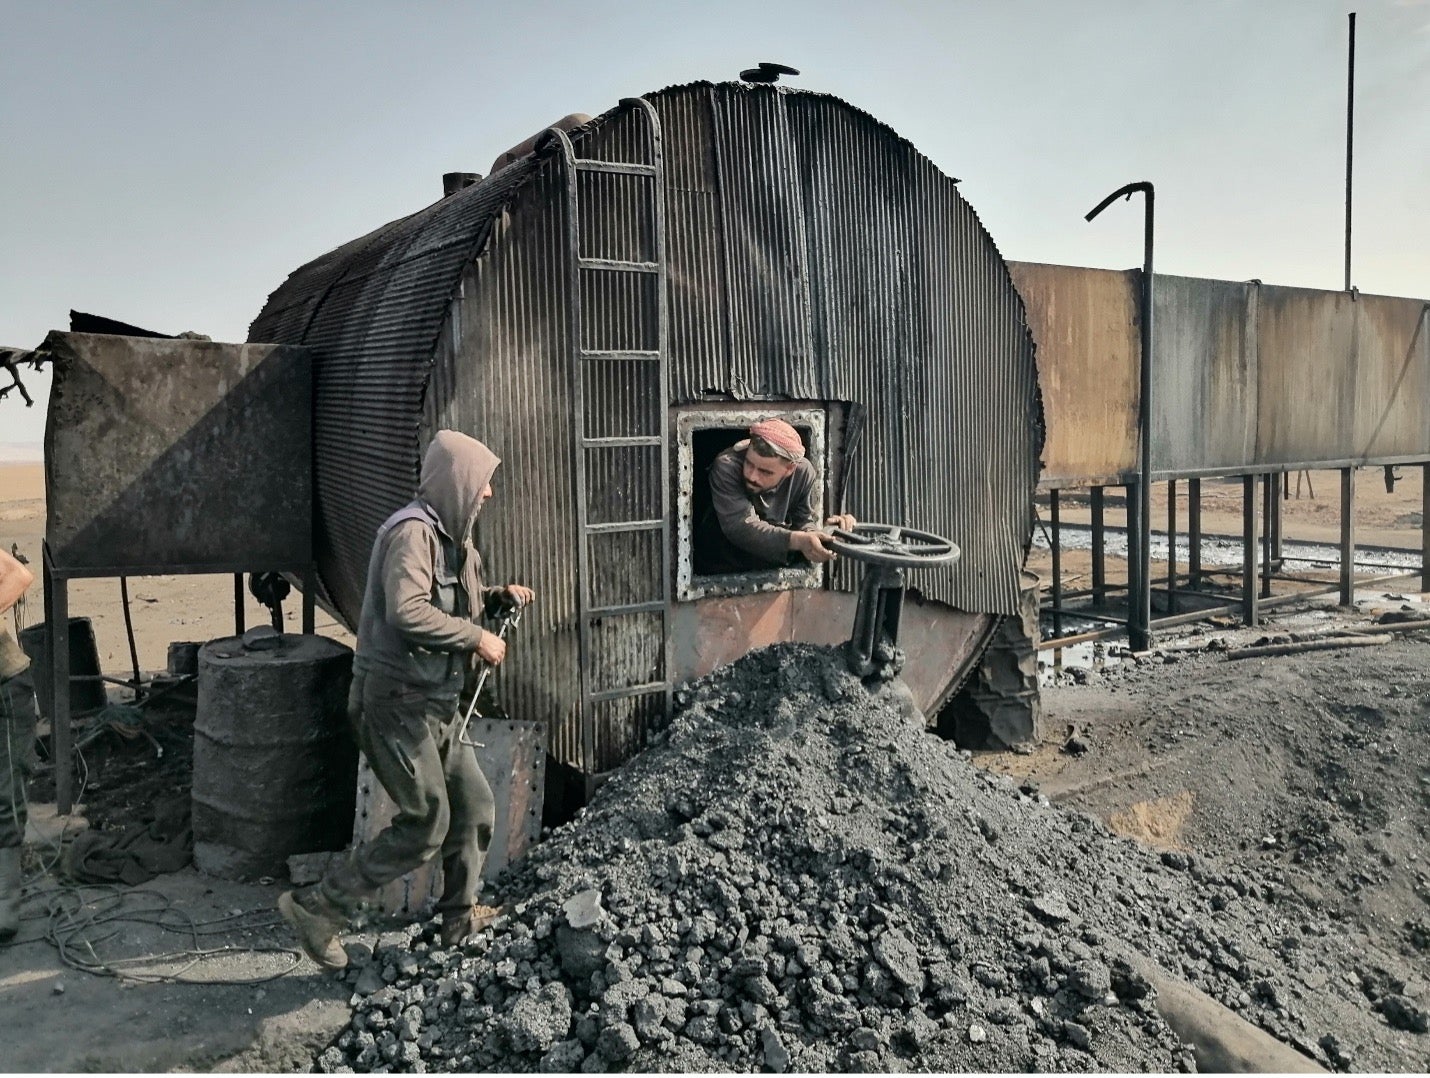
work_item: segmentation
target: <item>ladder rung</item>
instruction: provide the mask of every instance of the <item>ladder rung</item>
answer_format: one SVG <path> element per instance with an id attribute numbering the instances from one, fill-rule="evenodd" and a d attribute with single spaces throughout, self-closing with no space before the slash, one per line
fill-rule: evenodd
<path id="1" fill-rule="evenodd" d="M 641 613 L 662 612 L 667 608 L 664 600 L 654 600 L 649 602 L 626 604 L 617 606 L 595 607 L 587 610 L 585 616 L 593 618 Z"/>
<path id="2" fill-rule="evenodd" d="M 582 446 L 588 448 L 605 448 L 639 446 L 659 445 L 663 442 L 663 438 L 659 436 L 631 436 L 629 437 L 610 437 L 582 438 Z"/>
<path id="3" fill-rule="evenodd" d="M 579 353 L 582 359 L 617 360 L 661 360 L 661 355 L 660 351 L 636 350 L 584 350 Z"/>
<path id="4" fill-rule="evenodd" d="M 593 702 L 602 702 L 636 696 L 653 694 L 666 691 L 668 687 L 666 682 L 651 682 L 619 689 L 604 690 L 590 694 L 589 699 Z"/>
<path id="5" fill-rule="evenodd" d="M 579 268 L 585 270 L 652 273 L 658 272 L 659 266 L 656 262 L 633 261 L 588 258 L 582 258 L 578 260 Z"/>
<path id="6" fill-rule="evenodd" d="M 620 162 L 611 162 L 589 159 L 579 159 L 575 161 L 575 166 L 578 170 L 621 174 L 654 176 L 656 171 L 654 165 Z"/>
<path id="7" fill-rule="evenodd" d="M 651 530 L 664 527 L 665 522 L 662 518 L 654 520 L 627 521 L 592 524 L 585 525 L 585 531 L 589 534 L 602 534 Z"/>

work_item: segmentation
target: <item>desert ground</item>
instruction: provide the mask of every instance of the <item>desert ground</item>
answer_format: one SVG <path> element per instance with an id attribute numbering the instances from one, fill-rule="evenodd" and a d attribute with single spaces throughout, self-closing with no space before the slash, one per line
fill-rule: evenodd
<path id="1" fill-rule="evenodd" d="M 1379 618 L 1424 616 L 1427 606 L 1418 577 L 1359 591 L 1354 609 L 1336 608 L 1330 600 L 1275 611 L 1260 628 L 1240 628 L 1227 619 L 1161 636 L 1153 653 L 1132 657 L 1114 644 L 1061 655 L 1045 651 L 1043 714 L 1038 742 L 1018 752 L 974 754 L 978 767 L 1004 774 L 1063 809 L 1094 814 L 1112 831 L 1158 850 L 1218 859 L 1250 877 L 1291 891 L 1336 927 L 1373 941 L 1379 961 L 1339 972 L 1373 999 L 1393 980 L 1422 1013 L 1430 1006 L 1426 951 L 1430 944 L 1430 867 L 1425 851 L 1430 815 L 1430 647 L 1425 634 L 1405 633 L 1380 646 L 1243 660 L 1228 659 L 1228 648 L 1371 625 Z M 7 1018 L 5 1070 L 307 1070 L 350 1021 L 350 983 L 324 974 L 295 952 L 272 907 L 283 880 L 243 884 L 207 877 L 190 867 L 140 886 L 73 887 L 56 872 L 60 846 L 82 825 L 114 830 L 135 826 L 152 800 L 183 787 L 181 729 L 164 763 L 145 740 L 100 735 L 86 749 L 82 803 L 73 820 L 58 819 L 45 800 L 53 779 L 38 778 L 24 924 L 16 943 L 0 950 L 0 1001 Z M 162 671 L 170 641 L 205 641 L 234 631 L 233 578 L 162 576 L 129 581 L 135 641 L 141 671 Z M 1377 470 L 1359 474 L 1358 541 L 1419 551 L 1422 504 L 1421 470 L 1405 468 L 1391 495 Z M 0 543 L 38 563 L 45 518 L 42 469 L 29 463 L 0 465 Z M 103 672 L 126 677 L 131 667 L 117 580 L 80 580 L 70 585 L 70 612 L 92 619 Z M 1310 489 L 1285 501 L 1285 536 L 1335 543 L 1339 529 L 1335 474 L 1314 472 Z M 1430 1058 L 1426 1034 L 1386 1027 L 1373 1059 L 1393 1070 L 1424 1070 Z M 1240 528 L 1240 487 L 1204 483 L 1204 532 L 1236 535 Z M 1087 571 L 1086 555 L 1064 556 L 1068 586 Z M 43 603 L 37 585 L 22 612 L 24 623 L 40 622 Z M 318 631 L 350 642 L 347 632 L 319 610 Z M 1047 580 L 1048 553 L 1035 549 L 1029 566 Z M 249 599 L 247 624 L 265 623 L 267 612 Z M 1338 1069 L 1366 1068 L 1350 1055 L 1328 1061 Z M 1080 509 L 1067 498 L 1062 519 L 1077 520 Z M 358 941 L 375 948 L 380 938 L 371 931 Z M 1165 526 L 1164 500 L 1153 527 Z"/>

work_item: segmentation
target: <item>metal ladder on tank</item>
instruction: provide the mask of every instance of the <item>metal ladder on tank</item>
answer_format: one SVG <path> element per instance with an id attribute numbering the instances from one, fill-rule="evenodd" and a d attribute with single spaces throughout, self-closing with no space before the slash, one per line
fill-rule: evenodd
<path id="1" fill-rule="evenodd" d="M 613 162 L 577 157 L 571 140 L 562 130 L 551 128 L 547 136 L 560 144 L 566 166 L 567 225 L 569 254 L 569 324 L 574 422 L 574 468 L 578 539 L 578 605 L 580 672 L 580 728 L 587 797 L 599 785 L 596 720 L 598 707 L 605 702 L 659 694 L 664 715 L 670 712 L 672 688 L 670 661 L 671 569 L 668 412 L 669 394 L 667 354 L 667 271 L 665 253 L 665 214 L 661 127 L 657 113 L 645 98 L 627 98 L 619 102 L 644 118 L 647 163 Z M 581 250 L 583 209 L 598 214 L 600 207 L 582 205 L 580 181 L 582 173 L 607 173 L 638 177 L 648 193 L 649 260 L 633 261 L 590 256 Z M 646 348 L 647 340 L 630 349 L 586 349 L 582 283 L 592 274 L 651 274 L 655 283 L 655 349 Z M 657 434 L 626 432 L 592 437 L 586 428 L 587 368 L 592 360 L 620 361 L 621 365 L 658 365 L 658 399 L 649 403 L 658 410 Z M 659 446 L 659 515 L 655 518 L 593 521 L 589 502 L 591 465 L 596 455 L 608 450 L 636 446 Z M 660 583 L 658 591 L 617 605 L 601 605 L 594 600 L 590 541 L 601 533 L 652 532 L 660 536 Z M 598 653 L 593 631 L 600 619 L 652 613 L 660 615 L 659 678 L 639 683 L 598 687 L 604 656 Z M 638 375 L 628 375 L 627 387 L 636 392 L 641 383 Z"/>

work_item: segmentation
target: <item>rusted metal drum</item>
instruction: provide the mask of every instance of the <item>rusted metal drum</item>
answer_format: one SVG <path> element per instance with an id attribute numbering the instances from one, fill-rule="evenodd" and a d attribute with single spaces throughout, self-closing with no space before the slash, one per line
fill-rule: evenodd
<path id="1" fill-rule="evenodd" d="M 198 696 L 193 757 L 194 864 L 202 871 L 232 879 L 282 875 L 288 855 L 342 849 L 351 838 L 358 754 L 346 718 L 346 697 L 351 678 L 352 650 L 320 636 L 282 634 L 268 638 L 276 647 L 247 647 L 241 636 L 213 640 L 199 649 Z"/>

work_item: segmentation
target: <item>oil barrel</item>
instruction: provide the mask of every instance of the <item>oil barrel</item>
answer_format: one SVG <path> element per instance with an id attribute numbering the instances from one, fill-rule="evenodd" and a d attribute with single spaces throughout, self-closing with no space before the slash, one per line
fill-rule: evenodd
<path id="1" fill-rule="evenodd" d="M 357 759 L 346 716 L 346 698 L 351 677 L 352 649 L 322 636 L 269 633 L 211 640 L 199 650 L 192 784 L 194 861 L 199 870 L 231 880 L 284 875 L 288 855 L 342 849 L 352 835 Z"/>
<path id="2" fill-rule="evenodd" d="M 70 702 L 71 714 L 103 708 L 108 703 L 104 685 L 100 679 L 101 671 L 96 641 L 91 621 L 88 617 L 70 617 L 69 622 L 69 642 Z M 30 673 L 41 713 L 47 717 L 51 716 L 53 696 L 46 633 L 47 624 L 43 622 L 21 629 L 17 640 L 32 662 Z"/>

